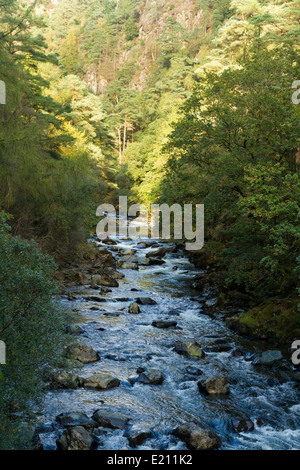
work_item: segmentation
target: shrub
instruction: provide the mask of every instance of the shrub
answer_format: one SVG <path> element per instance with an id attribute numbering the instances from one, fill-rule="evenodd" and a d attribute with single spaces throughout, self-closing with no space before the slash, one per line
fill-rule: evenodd
<path id="1" fill-rule="evenodd" d="M 18 424 L 15 411 L 20 416 L 29 409 L 28 405 L 38 399 L 43 388 L 43 379 L 48 370 L 54 366 L 61 354 L 63 343 L 63 314 L 54 298 L 56 287 L 52 279 L 56 266 L 51 257 L 43 254 L 34 242 L 25 241 L 18 237 L 10 236 L 5 213 L 0 213 L 0 339 L 6 343 L 7 364 L 0 366 L 0 447 L 5 448 L 22 446 L 22 433 L 18 431 Z M 13 429 L 13 435 L 9 432 Z"/>

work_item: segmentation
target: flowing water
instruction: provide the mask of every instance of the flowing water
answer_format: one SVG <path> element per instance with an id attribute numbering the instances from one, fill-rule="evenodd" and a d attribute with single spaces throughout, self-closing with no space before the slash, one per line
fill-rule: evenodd
<path id="1" fill-rule="evenodd" d="M 207 301 L 207 292 L 201 297 L 191 287 L 193 278 L 198 272 L 181 252 L 166 255 L 166 263 L 161 266 L 139 266 L 139 270 L 119 270 L 125 274 L 118 288 L 111 288 L 112 292 L 101 296 L 106 298 L 104 303 L 86 301 L 83 296 L 95 294 L 95 290 L 80 286 L 70 289 L 76 300 L 61 299 L 67 306 L 78 311 L 78 323 L 85 332 L 79 339 L 101 353 L 101 361 L 84 366 L 79 375 L 86 377 L 98 372 L 108 371 L 121 380 L 120 387 L 105 391 L 95 391 L 83 389 L 49 391 L 45 398 L 40 419 L 46 423 L 55 422 L 55 417 L 63 412 L 82 412 L 91 416 L 95 410 L 103 407 L 129 415 L 132 423 L 154 430 L 153 438 L 147 440 L 139 449 L 167 450 L 184 449 L 186 445 L 170 434 L 170 430 L 180 423 L 192 422 L 211 429 L 219 435 L 222 441 L 222 449 L 300 449 L 300 422 L 299 385 L 290 381 L 282 383 L 273 372 L 260 369 L 249 360 L 256 347 L 250 340 L 243 339 L 228 329 L 220 319 L 213 319 L 202 314 L 201 305 Z M 228 375 L 230 386 L 230 396 L 207 398 L 199 393 L 196 379 L 185 371 L 190 366 L 196 366 L 203 371 L 202 380 L 221 374 Z M 206 353 L 206 358 L 196 361 L 179 355 L 173 351 L 174 341 L 185 339 L 199 342 Z M 146 365 L 161 371 L 165 379 L 161 385 L 130 384 L 128 379 L 136 375 L 136 368 Z M 117 450 L 130 448 L 123 431 L 111 429 L 106 435 L 99 438 L 99 449 Z M 236 434 L 232 426 L 232 419 L 250 418 L 256 424 L 254 432 Z M 141 306 L 142 313 L 138 315 L 128 314 L 128 306 L 138 297 L 152 297 L 158 305 Z M 161 330 L 153 327 L 152 322 L 159 319 L 178 321 L 178 329 Z M 221 339 L 232 348 L 230 352 L 211 352 L 211 345 Z M 57 434 L 52 432 L 41 435 L 45 448 L 54 448 Z M 134 248 L 137 242 L 119 239 L 116 248 L 123 249 Z M 243 357 L 232 357 L 232 350 L 240 345 L 250 353 Z M 151 248 L 137 250 L 137 256 L 142 259 Z M 174 316 L 174 310 L 178 310 L 179 315 Z"/>

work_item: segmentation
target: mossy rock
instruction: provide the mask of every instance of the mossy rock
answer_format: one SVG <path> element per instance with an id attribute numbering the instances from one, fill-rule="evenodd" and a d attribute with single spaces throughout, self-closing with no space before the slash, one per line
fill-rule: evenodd
<path id="1" fill-rule="evenodd" d="M 82 260 L 93 261 L 97 259 L 98 253 L 98 249 L 96 245 L 87 242 L 83 242 L 83 243 L 77 246 L 77 254 L 78 258 Z"/>
<path id="2" fill-rule="evenodd" d="M 271 340 L 281 344 L 287 343 L 300 336 L 300 314 L 298 310 L 298 306 L 299 300 L 290 298 L 286 299 L 271 298 L 258 306 L 234 319 L 229 319 L 229 326 L 230 326 L 242 333 L 254 336 L 258 338 Z"/>

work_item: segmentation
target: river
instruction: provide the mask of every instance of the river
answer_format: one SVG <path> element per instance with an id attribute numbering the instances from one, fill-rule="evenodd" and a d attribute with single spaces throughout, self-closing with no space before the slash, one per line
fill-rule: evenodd
<path id="1" fill-rule="evenodd" d="M 191 286 L 193 278 L 198 272 L 181 251 L 173 253 L 168 253 L 162 266 L 139 266 L 139 270 L 119 269 L 125 276 L 119 283 L 119 287 L 106 294 L 103 303 L 87 301 L 84 296 L 95 295 L 95 290 L 80 285 L 69 290 L 74 298 L 70 302 L 65 295 L 61 301 L 69 308 L 75 310 L 78 323 L 84 331 L 79 340 L 100 352 L 101 361 L 84 366 L 79 375 L 86 377 L 98 372 L 108 371 L 121 380 L 120 387 L 104 391 L 97 391 L 81 388 L 77 390 L 50 390 L 45 397 L 39 419 L 43 423 L 54 423 L 57 415 L 63 412 L 81 412 L 91 416 L 95 410 L 103 407 L 126 414 L 134 424 L 153 431 L 152 437 L 146 440 L 138 449 L 169 450 L 186 449 L 185 444 L 170 433 L 171 429 L 181 423 L 190 422 L 209 428 L 221 437 L 222 449 L 300 449 L 300 401 L 299 384 L 289 381 L 282 383 L 273 371 L 259 368 L 252 363 L 253 354 L 265 346 L 261 343 L 255 344 L 249 339 L 243 338 L 228 329 L 222 320 L 204 315 L 201 308 L 209 296 L 209 292 L 195 292 Z M 230 394 L 226 396 L 207 397 L 199 393 L 197 380 L 213 377 L 219 374 L 227 374 L 230 385 Z M 197 341 L 206 353 L 206 358 L 197 361 L 178 355 L 173 349 L 174 342 L 185 339 Z M 107 434 L 99 437 L 98 448 L 110 450 L 131 449 L 123 430 L 108 430 Z M 165 381 L 160 385 L 130 384 L 129 378 L 137 375 L 135 369 L 145 365 L 161 371 Z M 233 429 L 232 419 L 250 418 L 256 425 L 253 432 L 238 433 Z M 140 315 L 128 314 L 128 307 L 138 297 L 150 297 L 156 301 L 156 305 L 142 305 Z M 40 434 L 45 449 L 54 449 L 58 431 L 47 432 Z M 159 319 L 178 321 L 178 329 L 157 329 L 152 326 L 152 322 Z M 136 248 L 136 241 L 118 239 L 112 251 L 115 256 L 118 250 Z M 191 366 L 199 367 L 204 374 L 200 377 L 191 376 L 186 369 Z M 240 346 L 247 352 L 245 356 L 235 357 L 231 351 Z M 136 255 L 141 259 L 154 248 L 137 249 Z M 216 343 L 226 344 L 227 352 L 216 352 L 213 347 Z"/>

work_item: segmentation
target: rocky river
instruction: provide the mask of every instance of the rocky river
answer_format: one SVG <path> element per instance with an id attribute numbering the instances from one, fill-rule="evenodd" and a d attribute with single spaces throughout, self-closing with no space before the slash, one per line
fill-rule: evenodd
<path id="1" fill-rule="evenodd" d="M 203 307 L 215 303 L 210 289 L 194 290 L 192 280 L 199 272 L 189 261 L 181 247 L 173 244 L 117 239 L 106 244 L 92 240 L 101 252 L 115 256 L 117 271 L 108 267 L 104 277 L 93 275 L 88 279 L 70 287 L 61 300 L 72 312 L 74 319 L 70 331 L 84 347 L 72 347 L 71 356 L 80 362 L 82 366 L 59 376 L 45 396 L 39 414 L 38 439 L 44 449 L 69 448 L 92 448 L 112 450 L 131 449 L 170 450 L 213 448 L 230 449 L 300 449 L 300 399 L 299 382 L 291 379 L 289 373 L 293 369 L 287 358 L 280 363 L 269 353 L 265 354 L 265 365 L 258 359 L 271 346 L 242 337 L 227 328 L 221 317 L 212 318 L 203 313 Z"/>

